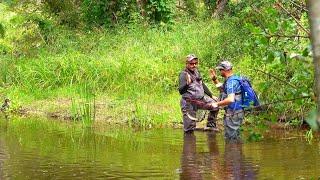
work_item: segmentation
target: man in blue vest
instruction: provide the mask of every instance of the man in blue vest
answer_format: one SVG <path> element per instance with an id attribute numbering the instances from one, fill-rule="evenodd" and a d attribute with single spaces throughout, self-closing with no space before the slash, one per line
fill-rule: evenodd
<path id="1" fill-rule="evenodd" d="M 240 127 L 244 118 L 244 111 L 242 105 L 241 87 L 239 81 L 235 79 L 237 76 L 233 74 L 232 65 L 229 61 L 223 60 L 225 61 L 220 62 L 216 69 L 220 71 L 221 76 L 225 79 L 223 84 L 219 82 L 213 69 L 210 70 L 210 75 L 212 79 L 218 88 L 222 87 L 223 93 L 226 95 L 218 102 L 211 103 L 214 108 L 224 107 L 225 111 L 224 119 L 225 135 L 227 139 L 232 139 L 236 140 L 240 139 Z"/>
<path id="2" fill-rule="evenodd" d="M 210 111 L 208 117 L 208 121 L 206 126 L 204 130 L 210 130 L 219 131 L 216 127 L 216 119 L 218 112 L 218 108 L 212 108 L 211 104 L 214 102 L 217 102 L 217 98 L 213 97 L 207 86 L 203 83 L 201 75 L 197 69 L 198 63 L 198 58 L 192 54 L 187 56 L 186 61 L 186 68 L 180 73 L 179 78 L 179 92 L 182 97 L 180 102 L 182 114 L 183 114 L 183 119 L 184 131 L 188 133 L 194 131 L 196 127 L 196 120 L 197 122 L 196 114 L 198 109 L 206 109 Z"/>

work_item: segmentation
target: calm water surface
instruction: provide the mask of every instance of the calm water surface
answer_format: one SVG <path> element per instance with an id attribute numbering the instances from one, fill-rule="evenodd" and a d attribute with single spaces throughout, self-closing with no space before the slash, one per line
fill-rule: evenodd
<path id="1" fill-rule="evenodd" d="M 8 121 L 0 119 L 0 179 L 316 179 L 320 178 L 320 143 L 316 140 L 311 144 L 307 143 L 302 134 L 295 132 L 289 134 L 283 131 L 270 131 L 261 142 L 228 143 L 224 140 L 223 133 L 196 132 L 192 135 L 184 135 L 181 129 L 134 130 L 122 127 L 115 127 L 105 126 L 93 129 L 84 128 L 65 122 L 58 122 L 45 120 L 17 119 Z"/>

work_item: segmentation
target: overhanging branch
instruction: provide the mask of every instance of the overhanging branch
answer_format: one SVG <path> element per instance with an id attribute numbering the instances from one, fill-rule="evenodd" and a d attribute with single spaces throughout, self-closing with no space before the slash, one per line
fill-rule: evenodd
<path id="1" fill-rule="evenodd" d="M 289 15 L 290 15 L 301 29 L 306 32 L 309 37 L 310 35 L 310 31 L 309 31 L 304 27 L 302 25 L 299 21 L 299 20 L 296 19 L 288 10 L 284 8 L 282 4 L 279 2 L 277 2 L 277 5 L 282 9 Z"/>
<path id="2" fill-rule="evenodd" d="M 252 69 L 254 70 L 262 73 L 271 77 L 272 77 L 277 80 L 285 84 L 286 84 L 295 89 L 297 89 L 299 88 L 291 84 L 286 81 L 281 79 L 274 75 L 273 75 L 270 73 L 257 69 Z"/>
<path id="3" fill-rule="evenodd" d="M 308 12 L 308 11 L 305 5 L 297 4 L 299 3 L 292 1 L 294 0 L 290 0 L 291 4 L 292 4 L 297 7 L 301 9 L 306 12 Z"/>
<path id="4" fill-rule="evenodd" d="M 309 36 L 299 35 L 291 35 L 277 34 L 269 34 L 265 36 L 268 38 L 276 37 L 287 38 L 311 38 Z"/>

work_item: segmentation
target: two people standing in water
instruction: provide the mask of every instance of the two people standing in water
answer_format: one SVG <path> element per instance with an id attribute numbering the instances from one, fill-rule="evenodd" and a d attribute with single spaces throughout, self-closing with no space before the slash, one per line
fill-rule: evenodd
<path id="1" fill-rule="evenodd" d="M 209 111 L 208 120 L 205 129 L 206 130 L 218 131 L 216 122 L 219 109 L 223 108 L 225 110 L 224 119 L 225 136 L 227 139 L 236 140 L 240 138 L 240 127 L 244 118 L 244 111 L 241 105 L 242 100 L 241 93 L 241 89 L 239 81 L 234 78 L 233 69 L 231 62 L 225 60 L 221 61 L 215 69 L 220 72 L 220 75 L 224 78 L 224 82 L 220 83 L 217 77 L 216 72 L 214 69 L 210 69 L 210 76 L 213 82 L 220 91 L 220 98 L 213 96 L 208 88 L 203 81 L 201 75 L 198 70 L 199 59 L 193 54 L 189 54 L 186 59 L 186 68 L 180 72 L 179 79 L 179 92 L 181 95 L 181 99 L 180 104 L 183 117 L 184 133 L 191 133 L 195 130 L 197 121 L 196 114 L 199 109 L 204 109 Z"/>
<path id="2" fill-rule="evenodd" d="M 226 60 L 222 60 L 214 69 L 210 69 L 209 75 L 212 81 L 218 89 L 220 93 L 217 97 L 213 96 L 209 89 L 203 81 L 202 77 L 198 70 L 199 59 L 192 54 L 187 56 L 185 69 L 180 72 L 179 79 L 179 91 L 181 95 L 181 99 L 180 104 L 183 117 L 184 137 L 183 149 L 181 159 L 181 170 L 180 179 L 205 179 L 209 178 L 226 179 L 240 178 L 251 179 L 255 179 L 257 169 L 253 168 L 252 164 L 245 160 L 242 149 L 242 143 L 240 139 L 240 129 L 244 116 L 244 110 L 242 104 L 242 90 L 241 85 L 233 71 L 233 67 L 232 63 Z M 197 121 L 196 114 L 199 109 L 209 110 L 207 123 L 204 130 L 212 130 L 207 133 L 208 153 L 197 153 L 196 142 L 196 137 L 193 132 L 195 130 Z M 214 131 L 218 131 L 217 124 L 217 116 L 220 109 L 225 110 L 223 119 L 224 123 L 225 149 L 223 156 L 219 152 L 219 147 L 216 139 L 216 135 Z M 219 82 L 216 71 L 224 78 L 224 83 Z M 223 161 L 219 160 L 223 158 Z"/>

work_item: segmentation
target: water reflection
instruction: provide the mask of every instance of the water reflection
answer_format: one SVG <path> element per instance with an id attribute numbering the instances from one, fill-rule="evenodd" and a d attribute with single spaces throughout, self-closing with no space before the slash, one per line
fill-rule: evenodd
<path id="1" fill-rule="evenodd" d="M 141 179 L 145 178 L 158 179 L 167 179 L 178 176 L 173 169 L 179 168 L 181 149 L 181 131 L 172 131 L 172 129 L 147 131 L 134 131 L 124 127 L 110 128 L 98 131 L 99 130 L 88 128 L 84 128 L 75 124 L 52 121 L 32 120 L 22 120 L 6 121 L 0 118 L 0 180 L 5 179 L 112 179 Z"/>
<path id="2" fill-rule="evenodd" d="M 293 136 L 287 133 L 275 138 L 264 139 L 264 141 L 252 143 L 233 143 L 225 142 L 222 132 L 217 134 L 201 132 L 195 132 L 195 135 L 182 136 L 181 130 L 163 129 L 155 129 L 142 131 L 119 127 L 103 127 L 95 129 L 86 129 L 73 123 L 41 120 L 37 119 L 22 120 L 17 119 L 6 121 L 0 118 L 0 179 L 107 179 L 180 179 L 236 179 L 311 179 L 319 179 L 319 149 L 318 142 L 309 145 L 304 138 L 282 139 Z"/>
<path id="3" fill-rule="evenodd" d="M 3 160 L 5 159 L 5 155 L 4 151 L 0 148 L 0 179 L 2 179 L 4 175 L 3 174 Z M 4 145 L 4 143 L 2 139 L 0 139 L 0 147 L 3 147 Z"/>
<path id="4" fill-rule="evenodd" d="M 3 139 L 2 139 L 0 135 L 0 179 L 3 179 L 4 175 L 4 171 L 3 169 L 4 163 L 5 158 L 6 160 L 6 153 L 4 148 L 2 147 L 5 147 L 5 143 Z M 6 132 L 7 126 L 7 121 L 2 122 L 4 123 L 0 123 L 0 129 L 4 129 Z"/>
<path id="5" fill-rule="evenodd" d="M 253 167 L 252 163 L 246 159 L 243 153 L 242 148 L 242 142 L 238 141 L 226 141 L 225 146 L 224 160 L 225 164 L 225 169 L 224 169 L 226 177 L 224 178 L 231 179 L 257 179 L 257 169 Z"/>
<path id="6" fill-rule="evenodd" d="M 202 179 L 199 166 L 197 163 L 196 152 L 196 138 L 194 134 L 192 133 L 188 133 L 184 134 L 184 139 L 182 156 L 181 161 L 181 174 L 180 179 Z"/>
<path id="7" fill-rule="evenodd" d="M 257 170 L 252 165 L 252 163 L 245 159 L 244 155 L 242 151 L 242 143 L 238 141 L 232 141 L 234 142 L 226 141 L 225 144 L 224 153 L 222 157 L 219 152 L 219 147 L 217 143 L 216 136 L 213 132 L 207 132 L 207 138 L 208 152 L 197 152 L 196 140 L 196 136 L 193 134 L 185 134 L 184 136 L 183 149 L 181 159 L 181 168 L 180 179 L 256 179 L 257 175 Z"/>

